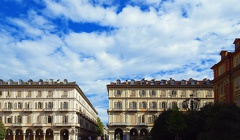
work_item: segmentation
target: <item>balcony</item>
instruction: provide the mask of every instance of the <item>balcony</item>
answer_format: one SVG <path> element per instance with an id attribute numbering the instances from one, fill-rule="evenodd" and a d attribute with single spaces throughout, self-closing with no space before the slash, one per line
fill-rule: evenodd
<path id="1" fill-rule="evenodd" d="M 212 95 L 206 95 L 206 98 L 213 98 Z"/>
<path id="2" fill-rule="evenodd" d="M 19 95 L 17 96 L 15 97 L 17 98 L 21 98 L 21 96 Z"/>
<path id="3" fill-rule="evenodd" d="M 44 111 L 49 112 L 55 111 L 54 110 L 54 108 L 44 108 Z"/>
<path id="4" fill-rule="evenodd" d="M 121 108 L 113 108 L 112 111 L 123 111 L 125 109 Z"/>
<path id="5" fill-rule="evenodd" d="M 22 123 L 13 123 L 12 126 L 17 127 L 21 127 L 25 125 Z"/>
<path id="6" fill-rule="evenodd" d="M 36 97 L 36 98 L 40 98 L 43 97 L 39 95 L 37 96 Z"/>
<path id="7" fill-rule="evenodd" d="M 6 112 L 12 112 L 13 109 L 11 108 L 3 108 L 3 111 Z"/>
<path id="8" fill-rule="evenodd" d="M 78 123 L 71 123 L 64 122 L 60 123 L 55 123 L 54 126 L 60 127 L 67 126 L 71 126 L 72 127 L 73 126 L 80 127 L 80 124 Z"/>
<path id="9" fill-rule="evenodd" d="M 11 96 L 9 95 L 7 95 L 6 98 L 11 98 Z"/>
<path id="10" fill-rule="evenodd" d="M 62 95 L 61 98 L 67 98 L 67 95 Z"/>
<path id="11" fill-rule="evenodd" d="M 146 123 L 137 123 L 137 125 L 146 126 Z"/>
<path id="12" fill-rule="evenodd" d="M 158 108 L 148 108 L 147 111 L 154 111 L 154 112 L 158 111 Z"/>
<path id="13" fill-rule="evenodd" d="M 53 96 L 52 95 L 48 95 L 47 98 L 53 98 Z"/>
<path id="14" fill-rule="evenodd" d="M 32 112 L 33 110 L 33 108 L 24 108 L 23 111 L 26 112 Z"/>
<path id="15" fill-rule="evenodd" d="M 113 123 L 108 123 L 109 126 L 123 126 L 128 125 L 130 124 L 123 122 L 124 123 L 115 122 L 111 122 Z"/>
<path id="16" fill-rule="evenodd" d="M 136 108 L 128 108 L 127 111 L 133 111 L 134 112 L 139 110 Z"/>
<path id="17" fill-rule="evenodd" d="M 45 125 L 45 124 L 40 122 L 38 123 L 33 123 L 33 126 L 37 127 L 41 127 Z"/>
<path id="18" fill-rule="evenodd" d="M 31 96 L 26 96 L 26 98 L 31 98 Z"/>

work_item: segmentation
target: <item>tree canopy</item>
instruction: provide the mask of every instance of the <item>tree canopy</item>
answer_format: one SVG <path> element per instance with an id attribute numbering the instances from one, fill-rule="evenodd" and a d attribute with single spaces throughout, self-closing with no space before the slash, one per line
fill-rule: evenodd
<path id="1" fill-rule="evenodd" d="M 104 132 L 104 126 L 99 117 L 97 119 L 97 123 L 98 125 L 97 130 L 98 136 L 103 136 Z"/>
<path id="2" fill-rule="evenodd" d="M 177 110 L 168 110 L 161 113 L 157 119 L 151 131 L 151 133 L 153 140 L 169 139 L 170 140 L 175 138 L 177 132 L 181 138 L 185 140 L 210 140 L 214 139 L 223 140 L 229 139 L 234 140 L 240 140 L 240 134 L 239 132 L 240 128 L 240 108 L 234 104 L 210 104 L 205 106 L 199 111 L 190 111 L 184 112 L 181 116 L 181 112 Z"/>
<path id="3" fill-rule="evenodd" d="M 6 134 L 6 129 L 3 123 L 2 122 L 1 120 L 0 123 L 0 140 L 3 140 L 5 138 Z"/>

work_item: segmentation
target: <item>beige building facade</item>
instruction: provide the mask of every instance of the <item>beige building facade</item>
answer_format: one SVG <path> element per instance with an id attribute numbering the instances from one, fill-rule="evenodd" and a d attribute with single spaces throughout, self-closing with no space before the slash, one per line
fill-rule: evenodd
<path id="1" fill-rule="evenodd" d="M 109 106 L 108 113 L 109 121 L 108 125 L 109 129 L 109 140 L 143 140 L 150 139 L 150 132 L 155 120 L 162 111 L 172 108 L 172 106 L 177 105 L 180 110 L 187 111 L 183 103 L 187 103 L 187 107 L 190 108 L 190 99 L 194 100 L 193 105 L 197 110 L 207 104 L 214 102 L 214 97 L 213 88 L 209 80 L 205 79 L 198 81 L 191 78 L 188 80 L 175 81 L 172 77 L 170 80 L 162 80 L 158 81 L 154 79 L 148 81 L 148 80 L 143 79 L 139 81 L 134 80 L 121 82 L 122 81 L 118 80 L 107 85 L 108 94 L 109 100 Z"/>
<path id="2" fill-rule="evenodd" d="M 80 88 L 75 82 L 68 82 L 65 78 L 63 81 L 50 79 L 45 81 L 41 80 L 35 82 L 31 79 L 25 82 L 21 80 L 15 82 L 12 80 L 4 81 L 0 79 L 0 119 L 3 123 L 5 125 L 7 134 L 5 140 L 91 140 L 95 140 L 97 137 L 97 112 Z"/>

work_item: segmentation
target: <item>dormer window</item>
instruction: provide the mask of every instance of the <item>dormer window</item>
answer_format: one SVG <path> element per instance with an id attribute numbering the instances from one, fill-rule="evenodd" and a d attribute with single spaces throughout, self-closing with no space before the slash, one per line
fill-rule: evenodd
<path id="1" fill-rule="evenodd" d="M 24 82 L 20 79 L 18 82 L 18 85 L 22 85 L 23 83 Z"/>
<path id="2" fill-rule="evenodd" d="M 181 85 L 185 85 L 186 83 L 186 81 L 185 80 L 181 80 Z"/>
<path id="3" fill-rule="evenodd" d="M 40 86 L 41 85 L 43 84 L 43 80 L 41 79 L 40 78 L 38 82 Z"/>
<path id="4" fill-rule="evenodd" d="M 49 79 L 49 84 L 53 85 L 51 84 L 53 84 L 53 79 Z"/>
<path id="5" fill-rule="evenodd" d="M 165 85 L 165 80 L 161 80 L 160 85 Z"/>
<path id="6" fill-rule="evenodd" d="M 155 84 L 155 80 L 154 79 L 152 80 L 151 81 L 150 85 L 154 85 Z"/>
<path id="7" fill-rule="evenodd" d="M 195 85 L 195 80 L 191 80 L 191 85 Z"/>
<path id="8" fill-rule="evenodd" d="M 141 85 L 144 85 L 145 83 L 145 79 L 142 79 L 141 81 Z"/>
<path id="9" fill-rule="evenodd" d="M 68 80 L 66 79 L 64 79 L 63 83 L 66 84 L 68 84 Z"/>
<path id="10" fill-rule="evenodd" d="M 170 80 L 170 84 L 173 85 L 175 84 L 175 80 Z"/>
<path id="11" fill-rule="evenodd" d="M 117 85 L 120 85 L 121 83 L 122 82 L 118 79 L 116 82 Z"/>
<path id="12" fill-rule="evenodd" d="M 8 81 L 8 85 L 12 85 L 13 84 L 13 80 L 11 79 L 9 80 Z"/>
<path id="13" fill-rule="evenodd" d="M 3 81 L 4 80 L 0 79 L 0 85 L 3 85 Z"/>
<path id="14" fill-rule="evenodd" d="M 133 80 L 131 80 L 130 85 L 135 85 L 135 81 Z"/>
<path id="15" fill-rule="evenodd" d="M 206 82 L 207 85 L 210 85 L 210 81 L 209 78 Z"/>
<path id="16" fill-rule="evenodd" d="M 28 84 L 31 85 L 33 84 L 33 80 L 31 78 L 29 81 L 28 79 Z"/>

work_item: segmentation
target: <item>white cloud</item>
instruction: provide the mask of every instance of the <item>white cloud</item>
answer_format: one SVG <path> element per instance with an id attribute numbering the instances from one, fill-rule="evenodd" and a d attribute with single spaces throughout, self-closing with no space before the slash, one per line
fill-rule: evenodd
<path id="1" fill-rule="evenodd" d="M 110 5 L 108 2 L 108 8 L 101 6 L 107 1 L 103 0 L 95 5 L 87 1 L 74 1 L 76 0 L 63 1 L 45 0 L 45 9 L 32 9 L 28 11 L 20 17 L 5 17 L 8 24 L 0 23 L 0 57 L 1 79 L 12 79 L 16 80 L 21 79 L 26 80 L 30 78 L 34 80 L 51 78 L 56 79 L 63 79 L 67 78 L 70 81 L 76 81 L 98 111 L 103 122 L 107 123 L 107 114 L 106 110 L 108 106 L 106 84 L 119 78 L 128 79 L 141 77 L 161 79 L 168 79 L 171 77 L 177 80 L 193 78 L 200 80 L 204 78 L 213 78 L 210 67 L 215 63 L 220 60 L 219 52 L 223 49 L 230 50 L 234 49 L 232 43 L 239 34 L 240 30 L 240 24 L 239 16 L 240 10 L 238 6 L 231 3 L 238 3 L 233 0 L 229 1 L 225 0 L 221 1 L 208 1 L 204 0 L 194 1 L 178 0 L 169 2 L 165 1 L 157 6 L 158 1 L 152 0 L 148 0 L 143 3 L 149 6 L 148 10 L 141 11 L 142 1 L 138 3 L 135 0 L 135 6 L 126 5 L 117 13 L 118 5 Z M 68 25 L 69 20 L 80 26 L 85 23 L 92 23 L 99 26 L 103 26 L 111 28 L 111 30 L 95 31 L 89 33 L 76 31 Z M 55 22 L 57 20 L 62 20 L 67 21 L 62 28 L 62 23 Z M 67 32 L 62 31 L 66 28 Z"/>

